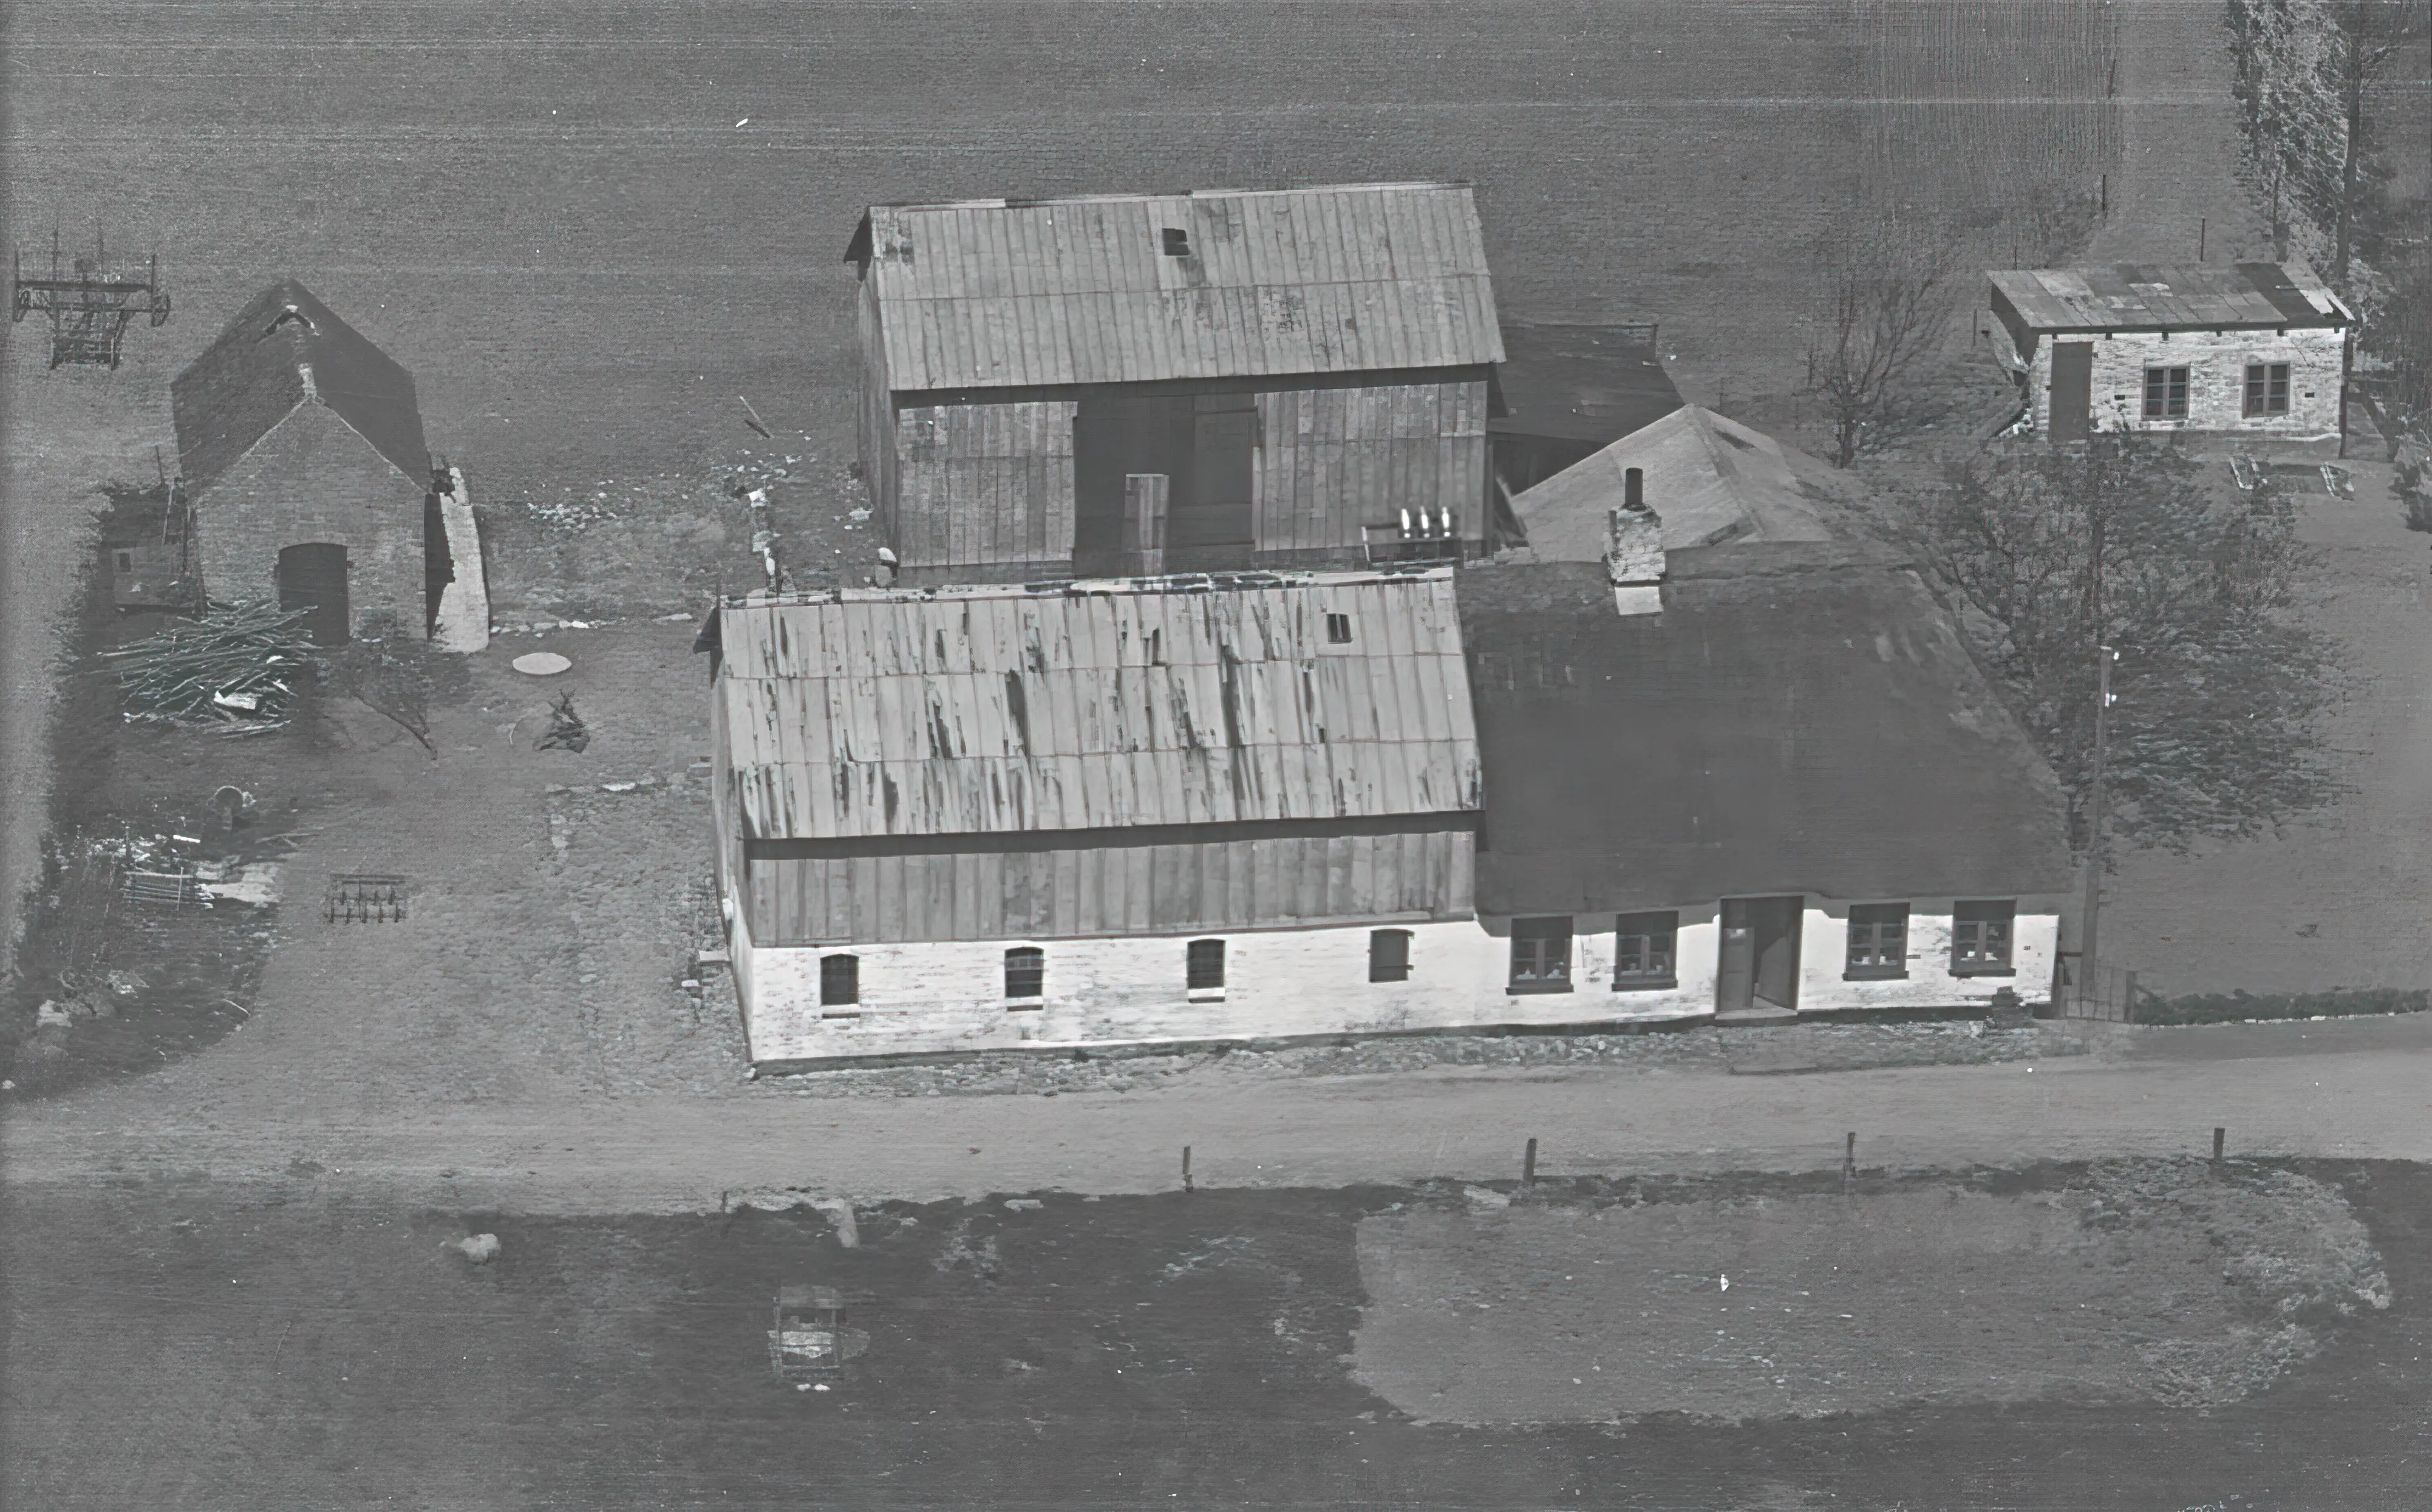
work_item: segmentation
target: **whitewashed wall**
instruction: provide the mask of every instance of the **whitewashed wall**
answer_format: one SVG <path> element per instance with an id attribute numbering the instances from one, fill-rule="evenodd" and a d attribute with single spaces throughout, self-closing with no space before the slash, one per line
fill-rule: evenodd
<path id="1" fill-rule="evenodd" d="M 1719 935 L 1717 907 L 1681 910 L 1677 988 L 1613 990 L 1613 915 L 1576 918 L 1570 993 L 1509 993 L 1509 920 L 1403 924 L 1412 933 L 1410 979 L 1395 983 L 1368 982 L 1369 926 L 1228 932 L 1224 996 L 1195 1002 L 1185 989 L 1185 949 L 1192 935 L 754 949 L 739 916 L 730 938 L 735 978 L 745 1007 L 752 1059 L 766 1062 L 1024 1047 L 1082 1047 L 1523 1026 L 1545 1027 L 1693 1019 L 1714 1013 Z M 2058 919 L 2048 900 L 2023 900 L 2015 928 L 2012 976 L 1956 978 L 1950 973 L 1951 903 L 1919 901 L 1909 923 L 1910 976 L 1904 980 L 1845 982 L 1847 906 L 1810 899 L 1801 927 L 1801 1013 L 1982 1005 L 2005 985 L 2030 1003 L 2048 998 Z M 1004 951 L 1029 943 L 1046 950 L 1046 994 L 1039 1007 L 1011 1008 L 1002 997 Z M 819 1001 L 819 958 L 841 949 L 859 957 L 860 1002 L 852 1009 L 823 1010 Z"/>
<path id="2" fill-rule="evenodd" d="M 2040 336 L 2031 361 L 2035 428 L 2050 433 L 2052 351 L 2058 340 L 2089 340 L 2093 349 L 2089 423 L 2098 430 L 2115 429 L 2119 413 L 2124 411 L 2133 428 L 2151 431 L 2235 432 L 2291 441 L 2336 438 L 2339 428 L 2344 336 L 2338 330 L 2302 328 L 2278 336 L 2270 331 L 2152 333 L 2124 333 L 2088 338 Z M 2142 418 L 2144 368 L 2166 365 L 2189 367 L 2189 415 L 2185 421 L 2148 421 Z M 2249 363 L 2290 363 L 2290 410 L 2284 415 L 2243 415 L 2245 369 Z M 2006 347 L 2006 331 L 1994 338 Z"/>

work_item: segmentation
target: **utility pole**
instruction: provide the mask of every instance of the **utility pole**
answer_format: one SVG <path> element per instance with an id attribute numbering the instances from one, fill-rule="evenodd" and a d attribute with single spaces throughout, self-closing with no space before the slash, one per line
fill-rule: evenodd
<path id="1" fill-rule="evenodd" d="M 2107 735 L 2107 711 L 2115 697 L 2111 691 L 2111 667 L 2118 659 L 2118 650 L 2106 644 L 2098 647 L 2098 691 L 2088 805 L 2088 854 L 2083 911 L 2079 981 L 2081 998 L 2091 983 L 2098 941 L 2099 902 L 2103 865 L 2104 787 Z"/>

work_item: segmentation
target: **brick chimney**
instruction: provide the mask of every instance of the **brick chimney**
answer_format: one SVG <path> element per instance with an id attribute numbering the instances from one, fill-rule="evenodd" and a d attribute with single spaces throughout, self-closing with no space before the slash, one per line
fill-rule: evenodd
<path id="1" fill-rule="evenodd" d="M 1660 586 L 1664 571 L 1664 553 L 1662 546 L 1659 515 L 1645 503 L 1643 470 L 1632 466 L 1625 471 L 1625 505 L 1610 512 L 1607 565 L 1617 613 L 1625 616 L 1659 613 L 1662 607 Z"/>

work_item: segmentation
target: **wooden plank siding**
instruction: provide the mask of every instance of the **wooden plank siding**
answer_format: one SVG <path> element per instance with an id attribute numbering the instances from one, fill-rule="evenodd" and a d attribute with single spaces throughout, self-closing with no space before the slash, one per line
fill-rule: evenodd
<path id="1" fill-rule="evenodd" d="M 858 458 L 863 469 L 863 482 L 871 506 L 876 539 L 892 545 L 895 539 L 900 469 L 895 430 L 895 404 L 882 333 L 877 290 L 866 280 L 860 287 L 857 311 L 863 363 L 862 387 L 856 420 Z"/>
<path id="2" fill-rule="evenodd" d="M 813 859 L 753 859 L 748 864 L 744 903 L 754 944 L 769 946 L 1048 938 L 1470 917 L 1473 899 L 1474 835 L 1459 829 L 1429 832 L 1223 841 L 1192 844 Z"/>
<path id="3" fill-rule="evenodd" d="M 1055 570 L 1069 564 L 1072 553 L 1074 482 L 1072 445 L 1073 401 L 1050 400 L 1015 403 L 906 407 L 893 415 L 891 454 L 897 474 L 893 525 L 885 534 L 906 565 L 951 567 L 1033 564 Z"/>
<path id="4" fill-rule="evenodd" d="M 1363 527 L 1395 523 L 1401 509 L 1452 510 L 1459 539 L 1475 543 L 1482 537 L 1488 454 L 1488 386 L 1482 379 L 1385 387 L 1327 387 L 1262 392 L 1258 396 L 1261 434 L 1255 462 L 1254 531 L 1261 560 L 1289 561 L 1314 553 L 1359 562 Z"/>

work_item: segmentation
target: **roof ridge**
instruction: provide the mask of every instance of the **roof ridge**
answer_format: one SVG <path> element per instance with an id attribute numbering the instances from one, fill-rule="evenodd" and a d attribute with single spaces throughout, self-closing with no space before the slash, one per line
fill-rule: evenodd
<path id="1" fill-rule="evenodd" d="M 1033 209 L 1066 204 L 1141 203 L 1171 199 L 1212 199 L 1279 196 L 1292 194 L 1402 192 L 1427 190 L 1475 190 L 1475 183 L 1465 180 L 1394 180 L 1289 186 L 1275 188 L 1208 188 L 1161 192 L 1123 192 L 1036 196 L 1008 196 L 952 201 L 908 201 L 873 203 L 865 210 L 953 211 Z"/>

